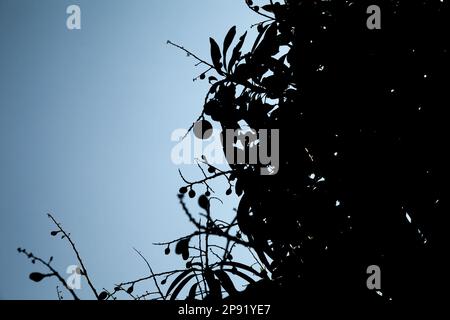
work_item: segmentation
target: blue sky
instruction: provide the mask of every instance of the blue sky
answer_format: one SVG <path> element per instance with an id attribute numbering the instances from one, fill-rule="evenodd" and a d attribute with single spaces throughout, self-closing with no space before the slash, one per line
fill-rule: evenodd
<path id="1" fill-rule="evenodd" d="M 243 0 L 82 0 L 76 1 L 54 0 L 0 0 L 0 255 L 2 271 L 0 275 L 0 299 L 56 299 L 56 282 L 52 279 L 36 284 L 27 279 L 30 272 L 43 270 L 17 253 L 16 247 L 25 247 L 44 259 L 54 255 L 54 265 L 61 271 L 76 261 L 66 242 L 50 236 L 53 227 L 45 214 L 52 212 L 71 233 L 79 248 L 97 288 L 112 288 L 115 283 L 147 274 L 146 266 L 131 248 L 136 247 L 149 259 L 155 271 L 164 271 L 179 266 L 180 258 L 163 255 L 163 248 L 153 247 L 152 242 L 170 240 L 192 231 L 177 202 L 176 194 L 181 183 L 176 166 L 171 162 L 170 151 L 174 144 L 169 140 L 173 130 L 188 127 L 200 112 L 207 84 L 191 79 L 204 69 L 194 67 L 195 62 L 179 51 L 165 44 L 168 39 L 185 46 L 205 58 L 209 57 L 209 36 L 215 37 L 220 43 L 231 26 L 237 25 L 239 35 L 259 19 L 245 5 Z M 66 27 L 66 7 L 72 4 L 80 5 L 82 14 L 82 30 L 69 31 Z M 183 166 L 183 172 L 191 178 L 201 174 L 192 166 Z M 231 198 L 220 210 L 229 215 L 236 199 Z M 92 298 L 84 281 L 80 297 Z"/>

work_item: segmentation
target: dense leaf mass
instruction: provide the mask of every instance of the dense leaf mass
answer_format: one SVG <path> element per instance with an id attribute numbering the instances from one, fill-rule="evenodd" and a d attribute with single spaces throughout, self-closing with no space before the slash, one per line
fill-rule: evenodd
<path id="1" fill-rule="evenodd" d="M 250 240 L 260 259 L 271 273 L 273 281 L 264 280 L 247 289 L 247 296 L 273 296 L 294 297 L 300 301 L 341 301 L 380 304 L 421 301 L 436 294 L 435 285 L 444 274 L 438 260 L 445 252 L 440 251 L 444 236 L 441 220 L 444 214 L 442 202 L 448 198 L 444 188 L 444 167 L 447 163 L 446 114 L 449 67 L 448 34 L 450 17 L 448 2 L 407 0 L 391 1 L 339 1 L 287 0 L 258 7 L 250 0 L 246 4 L 256 12 L 270 18 L 257 26 L 258 35 L 250 52 L 241 53 L 246 33 L 231 44 L 236 32 L 234 26 L 229 32 L 221 53 L 217 42 L 211 39 L 212 62 L 220 78 L 209 79 L 212 85 L 202 114 L 219 123 L 223 129 L 238 129 L 242 119 L 253 129 L 280 129 L 280 166 L 277 175 L 262 176 L 258 167 L 230 163 L 236 181 L 235 188 L 237 194 L 241 196 L 237 212 L 238 227 Z M 366 268 L 371 265 L 381 266 L 382 286 L 378 292 L 368 290 Z M 381 8 L 382 30 L 371 30 L 366 27 L 367 7 L 374 4 Z M 223 146 L 234 142 L 223 140 Z M 252 147 L 244 140 L 246 148 Z"/>

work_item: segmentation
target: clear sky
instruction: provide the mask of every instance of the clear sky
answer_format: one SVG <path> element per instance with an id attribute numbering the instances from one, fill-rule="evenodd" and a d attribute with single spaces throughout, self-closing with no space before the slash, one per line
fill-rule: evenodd
<path id="1" fill-rule="evenodd" d="M 176 196 L 181 183 L 176 166 L 171 162 L 170 151 L 174 144 L 170 140 L 171 132 L 178 128 L 186 128 L 199 114 L 208 83 L 193 82 L 192 78 L 205 69 L 194 67 L 195 62 L 179 51 L 165 44 L 168 39 L 181 44 L 205 58 L 209 58 L 209 36 L 215 37 L 220 44 L 231 25 L 237 25 L 239 35 L 258 19 L 245 5 L 243 0 L 24 0 L 0 0 L 0 11 L 0 299 L 55 299 L 57 282 L 52 279 L 36 284 L 27 279 L 30 272 L 44 270 L 17 253 L 16 247 L 25 247 L 44 259 L 54 255 L 54 265 L 63 273 L 68 265 L 76 264 L 76 260 L 65 241 L 49 236 L 54 228 L 45 214 L 51 212 L 61 221 L 76 242 L 97 288 L 112 288 L 115 283 L 147 275 L 147 268 L 131 248 L 136 247 L 149 259 L 155 271 L 166 271 L 179 265 L 181 258 L 163 255 L 163 248 L 153 247 L 152 242 L 171 240 L 193 230 L 180 209 Z M 66 27 L 66 7 L 74 3 L 81 7 L 82 30 L 69 31 Z M 200 173 L 192 166 L 183 166 L 183 172 L 190 177 L 200 177 Z M 229 213 L 236 199 L 230 199 L 222 210 Z M 84 281 L 80 297 L 91 297 Z"/>

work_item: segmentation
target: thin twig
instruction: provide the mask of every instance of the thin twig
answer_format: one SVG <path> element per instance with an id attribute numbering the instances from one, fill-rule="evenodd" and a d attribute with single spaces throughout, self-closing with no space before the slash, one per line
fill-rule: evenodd
<path id="1" fill-rule="evenodd" d="M 65 280 L 50 264 L 50 262 L 47 262 L 40 258 L 35 256 L 31 252 L 27 252 L 26 249 L 22 249 L 20 248 L 18 249 L 19 253 L 23 253 L 25 255 L 30 259 L 32 259 L 39 262 L 45 266 L 52 272 L 51 276 L 55 276 L 63 285 L 72 295 L 74 299 L 75 300 L 79 300 L 78 296 L 75 293 L 73 289 L 68 286 Z"/>
<path id="2" fill-rule="evenodd" d="M 48 216 L 58 228 L 61 233 L 63 233 L 64 237 L 67 238 L 68 241 L 72 247 L 73 251 L 74 251 L 81 266 L 82 270 L 82 274 L 85 276 L 89 286 L 97 299 L 99 298 L 98 294 L 90 279 L 88 275 L 87 269 L 85 267 L 78 250 L 77 249 L 75 245 L 75 244 L 70 237 L 57 221 L 55 219 L 51 214 L 48 214 Z"/>
<path id="3" fill-rule="evenodd" d="M 165 297 L 162 292 L 157 281 L 154 273 L 147 259 L 142 255 L 140 251 L 139 251 L 135 248 L 133 248 L 143 260 L 144 260 L 148 267 L 150 272 L 153 277 L 154 282 L 157 289 L 160 294 L 161 298 L 163 298 L 164 301 L 165 299 Z"/>
<path id="4" fill-rule="evenodd" d="M 211 180 L 217 177 L 224 176 L 228 179 L 229 178 L 225 175 L 235 172 L 233 170 L 223 171 L 219 171 L 218 169 L 219 172 L 212 175 L 201 180 L 191 182 L 185 179 L 185 178 L 182 174 L 180 169 L 178 169 L 180 175 L 182 179 L 187 185 L 189 187 L 191 187 L 198 184 L 203 184 L 207 181 Z"/>
<path id="5" fill-rule="evenodd" d="M 188 55 L 193 57 L 200 62 L 208 66 L 213 69 L 215 69 L 215 67 L 211 64 L 200 58 L 193 53 L 186 49 L 184 47 L 172 42 L 173 41 L 167 40 L 167 44 L 171 45 L 187 53 Z"/>
<path id="6" fill-rule="evenodd" d="M 126 282 L 121 283 L 116 286 L 119 287 L 120 287 L 128 285 L 133 285 L 140 282 L 155 278 L 156 277 L 167 275 L 172 275 L 176 273 L 184 272 L 186 270 L 184 269 L 182 270 L 174 270 L 166 272 L 158 273 L 156 273 L 156 274 L 144 277 L 134 280 Z"/>

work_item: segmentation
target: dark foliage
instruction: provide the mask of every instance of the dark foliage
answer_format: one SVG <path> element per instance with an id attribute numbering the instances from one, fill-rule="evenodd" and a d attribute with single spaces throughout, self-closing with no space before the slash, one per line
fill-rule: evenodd
<path id="1" fill-rule="evenodd" d="M 241 54 L 246 32 L 235 43 L 230 60 L 226 61 L 227 51 L 236 33 L 235 26 L 229 30 L 221 53 L 217 42 L 211 39 L 211 66 L 220 78 L 209 77 L 211 85 L 200 119 L 210 117 L 225 129 L 240 129 L 239 121 L 244 120 L 253 129 L 280 129 L 281 143 L 281 158 L 279 172 L 272 176 L 261 176 L 258 166 L 230 164 L 235 181 L 234 189 L 241 197 L 236 216 L 238 225 L 272 277 L 272 283 L 257 284 L 258 290 L 247 289 L 247 297 L 293 297 L 300 301 L 341 301 L 373 304 L 424 302 L 438 295 L 436 285 L 444 274 L 438 259 L 443 256 L 442 201 L 448 197 L 444 192 L 444 167 L 447 163 L 446 150 L 446 115 L 449 57 L 448 51 L 449 5 L 441 1 L 286 1 L 282 4 L 273 3 L 260 7 L 248 0 L 246 5 L 266 19 L 256 26 L 259 34 L 250 53 Z M 366 286 L 366 268 L 374 263 L 382 269 L 382 291 L 369 291 Z M 367 7 L 373 4 L 379 5 L 382 11 L 382 30 L 370 30 L 366 27 Z M 248 141 L 242 140 L 246 148 L 252 148 Z"/>

